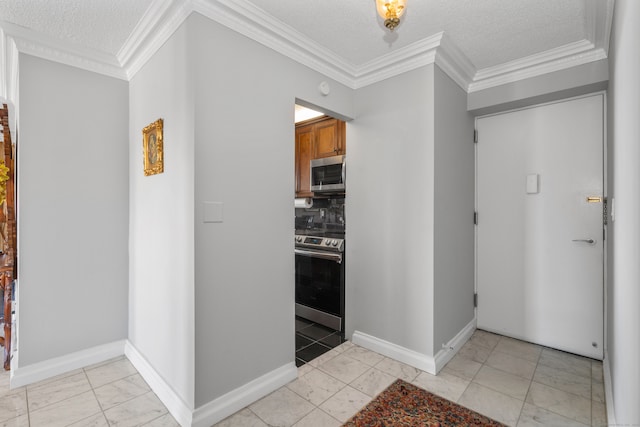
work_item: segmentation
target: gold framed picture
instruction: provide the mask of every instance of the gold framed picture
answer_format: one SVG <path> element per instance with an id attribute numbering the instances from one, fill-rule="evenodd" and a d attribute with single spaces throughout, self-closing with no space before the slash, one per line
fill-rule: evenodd
<path id="1" fill-rule="evenodd" d="M 158 119 L 158 120 L 145 127 L 142 132 L 143 134 L 143 151 L 144 175 L 147 176 L 162 173 L 163 171 L 163 119 Z"/>

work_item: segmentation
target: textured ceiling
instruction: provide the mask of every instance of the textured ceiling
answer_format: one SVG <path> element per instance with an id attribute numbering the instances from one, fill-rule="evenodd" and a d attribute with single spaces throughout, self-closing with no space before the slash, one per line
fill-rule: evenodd
<path id="1" fill-rule="evenodd" d="M 390 52 L 407 46 L 442 31 L 463 51 L 477 69 L 483 69 L 542 52 L 587 38 L 587 3 L 601 0 L 408 0 L 406 12 L 399 27 L 393 33 L 386 30 L 375 10 L 374 0 L 204 0 L 214 3 L 252 3 L 260 9 L 341 57 L 345 62 L 359 66 Z M 0 0 L 0 20 L 32 29 L 52 38 L 69 41 L 110 54 L 116 55 L 148 8 L 164 0 Z"/>
<path id="2" fill-rule="evenodd" d="M 478 69 L 485 68 L 544 51 L 586 38 L 585 28 L 586 0 L 407 0 L 407 9 L 399 27 L 392 33 L 385 29 L 381 19 L 377 15 L 373 0 L 249 0 L 254 4 L 306 36 L 318 42 L 355 65 L 361 65 L 393 50 L 398 49 L 442 31 L 461 49 Z"/>
<path id="3" fill-rule="evenodd" d="M 0 0 L 0 20 L 31 29 L 47 36 L 85 46 L 109 54 L 116 55 L 131 33 L 137 23 L 154 0 Z"/>

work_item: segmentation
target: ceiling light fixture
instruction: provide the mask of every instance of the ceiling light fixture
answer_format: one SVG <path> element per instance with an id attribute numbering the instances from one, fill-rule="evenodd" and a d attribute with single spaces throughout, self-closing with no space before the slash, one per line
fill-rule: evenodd
<path id="1" fill-rule="evenodd" d="M 384 20 L 385 27 L 392 31 L 397 27 L 400 22 L 400 17 L 404 14 L 406 6 L 406 0 L 376 0 L 376 4 L 378 13 Z"/>

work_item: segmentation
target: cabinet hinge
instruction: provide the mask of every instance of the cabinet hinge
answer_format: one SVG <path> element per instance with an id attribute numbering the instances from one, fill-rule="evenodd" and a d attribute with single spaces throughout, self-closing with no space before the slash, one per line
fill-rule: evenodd
<path id="1" fill-rule="evenodd" d="M 474 293 L 474 299 L 473 297 L 474 304 L 474 308 L 477 308 L 478 306 L 478 294 L 476 293 Z"/>
<path id="2" fill-rule="evenodd" d="M 474 137 L 474 143 L 478 143 L 478 133 L 477 129 L 474 129 L 474 134 L 473 139 Z"/>
<path id="3" fill-rule="evenodd" d="M 474 225 L 478 225 L 478 214 L 479 213 L 475 212 L 474 213 L 473 221 Z"/>

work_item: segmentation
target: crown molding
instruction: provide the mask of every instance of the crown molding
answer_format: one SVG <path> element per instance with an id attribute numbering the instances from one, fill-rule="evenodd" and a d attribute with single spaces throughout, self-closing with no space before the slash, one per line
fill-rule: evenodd
<path id="1" fill-rule="evenodd" d="M 51 39 L 28 29 L 0 21 L 0 29 L 4 31 L 2 56 L 6 62 L 7 40 L 11 39 L 17 51 L 117 78 L 129 81 L 171 36 L 192 12 L 196 12 L 352 89 L 357 89 L 426 65 L 435 63 L 465 91 L 473 92 L 606 58 L 613 15 L 613 0 L 587 0 L 587 39 L 501 65 L 477 70 L 460 49 L 442 32 L 360 65 L 353 64 L 289 26 L 274 18 L 246 0 L 161 0 L 152 4 L 123 46 L 115 56 L 60 40 Z M 8 87 L 0 86 L 0 90 L 7 91 Z"/>
<path id="2" fill-rule="evenodd" d="M 269 15 L 246 0 L 192 0 L 194 11 L 255 41 L 268 47 L 285 56 L 343 84 L 351 88 L 355 88 L 355 78 L 356 70 L 353 65 L 323 46 L 294 29 Z"/>
<path id="3" fill-rule="evenodd" d="M 13 39 L 19 52 L 60 63 L 121 79 L 127 80 L 126 74 L 114 56 L 89 48 L 49 37 L 26 28 L 5 22 L 0 22 L 0 25 L 8 36 Z"/>
<path id="4" fill-rule="evenodd" d="M 192 12 L 193 8 L 188 0 L 165 0 L 153 3 L 138 23 L 125 43 L 116 56 L 119 63 L 123 68 L 129 81 L 162 46 L 180 26 Z"/>
<path id="5" fill-rule="evenodd" d="M 564 46 L 500 65 L 479 70 L 475 75 L 468 89 L 469 93 L 538 76 L 556 71 L 570 68 L 606 58 L 607 56 L 603 49 L 596 49 L 593 43 L 586 40 L 568 44 Z"/>

